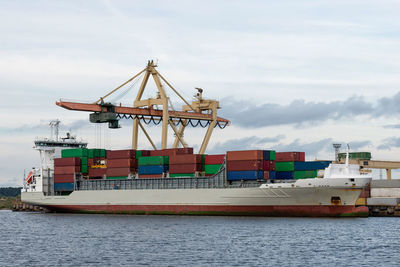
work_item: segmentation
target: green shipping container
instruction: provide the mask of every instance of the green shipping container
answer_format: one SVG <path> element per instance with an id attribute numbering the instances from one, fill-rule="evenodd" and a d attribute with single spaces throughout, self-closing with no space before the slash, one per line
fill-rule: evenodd
<path id="1" fill-rule="evenodd" d="M 370 160 L 371 158 L 371 153 L 369 152 L 350 152 L 349 155 L 349 159 L 363 159 Z M 346 157 L 346 153 L 339 153 L 338 155 L 339 159 L 345 159 Z"/>
<path id="2" fill-rule="evenodd" d="M 114 179 L 122 180 L 120 179 L 126 179 L 129 177 L 125 176 L 111 176 L 106 178 L 109 180 Z"/>
<path id="3" fill-rule="evenodd" d="M 205 170 L 205 160 L 206 154 L 202 154 L 201 157 L 201 171 L 204 172 Z"/>
<path id="4" fill-rule="evenodd" d="M 306 171 L 294 171 L 294 179 L 298 179 L 311 178 L 316 178 L 317 176 L 317 170 L 310 170 Z"/>
<path id="5" fill-rule="evenodd" d="M 205 165 L 205 172 L 206 176 L 208 174 L 215 174 L 221 169 L 222 165 L 223 164 L 211 164 L 209 165 Z"/>
<path id="6" fill-rule="evenodd" d="M 294 162 L 275 162 L 276 170 L 277 171 L 294 171 Z"/>
<path id="7" fill-rule="evenodd" d="M 273 151 L 270 151 L 270 159 L 268 160 L 274 161 L 276 159 L 276 155 L 275 151 L 271 150 Z"/>
<path id="8" fill-rule="evenodd" d="M 142 158 L 142 151 L 140 150 L 136 150 L 136 159 L 140 158 L 141 156 Z"/>
<path id="9" fill-rule="evenodd" d="M 88 165 L 88 157 L 81 157 L 81 165 Z"/>
<path id="10" fill-rule="evenodd" d="M 61 154 L 62 158 L 77 157 L 87 157 L 88 155 L 88 149 L 84 148 L 79 148 L 75 149 L 65 149 L 61 151 Z"/>
<path id="11" fill-rule="evenodd" d="M 150 156 L 148 157 L 140 157 L 138 163 L 139 166 L 159 165 L 168 165 L 169 163 L 169 157 L 167 156 Z"/>
<path id="12" fill-rule="evenodd" d="M 81 173 L 88 173 L 88 165 L 81 165 Z"/>
<path id="13" fill-rule="evenodd" d="M 170 172 L 169 176 L 172 178 L 183 177 L 194 177 L 194 173 L 178 174 L 171 174 Z"/>

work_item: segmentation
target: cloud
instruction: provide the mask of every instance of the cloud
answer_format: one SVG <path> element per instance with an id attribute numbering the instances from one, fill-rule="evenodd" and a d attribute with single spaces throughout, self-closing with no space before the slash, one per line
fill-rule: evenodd
<path id="1" fill-rule="evenodd" d="M 345 118 L 350 120 L 357 116 L 365 115 L 371 118 L 378 118 L 384 116 L 398 116 L 400 113 L 400 107 L 398 104 L 400 101 L 400 91 L 392 97 L 385 97 L 378 99 L 376 104 L 366 101 L 364 97 L 360 96 L 353 96 L 343 101 L 321 102 L 308 101 L 301 99 L 293 101 L 286 105 L 271 103 L 267 103 L 258 105 L 250 101 L 236 101 L 231 98 L 226 98 L 223 113 L 226 118 L 232 118 L 232 123 L 240 127 L 249 127 L 256 128 L 279 125 L 287 125 L 306 126 L 318 125 L 329 120 L 340 120 Z"/>
<path id="2" fill-rule="evenodd" d="M 234 150 L 259 149 L 270 149 L 271 147 L 270 143 L 275 143 L 286 137 L 283 135 L 277 135 L 279 136 L 262 138 L 254 136 L 247 137 L 234 139 L 230 139 L 224 142 L 218 142 L 212 147 L 208 149 L 208 153 L 213 154 L 226 153 L 226 151 Z"/>
<path id="3" fill-rule="evenodd" d="M 377 147 L 380 150 L 391 150 L 392 148 L 396 148 L 400 147 L 400 137 L 391 137 L 384 139 L 382 144 Z"/>
<path id="4" fill-rule="evenodd" d="M 328 138 L 324 139 L 312 142 L 305 143 L 300 141 L 300 139 L 297 139 L 292 142 L 288 144 L 278 144 L 272 147 L 274 150 L 282 152 L 285 151 L 298 151 L 305 152 L 307 157 L 308 156 L 312 156 L 314 157 L 318 155 L 318 153 L 325 151 L 328 151 L 332 144 L 333 140 L 331 138 Z"/>
<path id="5" fill-rule="evenodd" d="M 391 125 L 387 125 L 383 126 L 383 128 L 390 129 L 400 129 L 400 124 L 393 124 Z"/>

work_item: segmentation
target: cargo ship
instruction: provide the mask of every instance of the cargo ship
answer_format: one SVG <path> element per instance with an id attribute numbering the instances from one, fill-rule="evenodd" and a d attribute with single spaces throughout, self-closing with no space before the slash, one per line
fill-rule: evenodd
<path id="1" fill-rule="evenodd" d="M 60 100 L 55 104 L 69 110 L 92 112 L 89 117 L 91 123 L 107 123 L 109 128 L 119 129 L 119 119 L 133 119 L 132 144 L 130 149 L 122 150 L 88 149 L 87 144 L 68 139 L 42 140 L 35 142 L 35 147 L 41 154 L 42 164 L 41 168 L 32 170 L 24 182 L 21 197 L 23 202 L 43 207 L 52 211 L 98 213 L 161 214 L 213 215 L 284 216 L 368 216 L 368 208 L 354 206 L 364 187 L 370 183 L 372 177 L 360 174 L 358 165 L 344 164 L 332 164 L 328 162 L 306 162 L 304 152 L 277 152 L 270 150 L 229 151 L 219 155 L 207 155 L 205 152 L 213 130 L 218 127 L 222 129 L 229 125 L 230 121 L 216 115 L 220 106 L 218 101 L 203 98 L 203 89 L 196 88 L 195 100 L 190 103 L 181 96 L 177 91 L 158 71 L 153 61 L 149 61 L 146 68 L 113 90 L 94 102 L 68 102 Z M 125 86 L 131 85 L 128 90 L 134 87 L 141 75 L 143 78 L 133 106 L 124 106 L 105 101 L 105 99 Z M 187 126 L 208 128 L 197 155 L 187 144 L 184 139 L 184 131 Z M 162 126 L 161 146 L 159 150 L 144 126 L 151 123 Z M 184 102 L 181 111 L 175 110 L 165 91 L 168 86 Z M 151 76 L 158 90 L 154 98 L 142 99 L 146 85 Z M 141 129 L 154 150 L 138 150 L 138 132 Z M 171 148 L 167 148 L 168 128 L 173 131 L 175 139 Z M 325 170 L 323 177 L 317 178 L 319 172 Z"/>
<path id="2" fill-rule="evenodd" d="M 360 174 L 359 165 L 343 164 L 332 164 L 328 162 L 305 162 L 303 152 L 285 152 L 281 153 L 269 150 L 230 151 L 221 155 L 204 155 L 193 154 L 193 149 L 185 148 L 158 150 L 120 150 L 86 149 L 86 143 L 69 138 L 59 140 L 45 139 L 35 141 L 35 147 L 41 154 L 42 168 L 34 169 L 25 181 L 21 197 L 24 203 L 40 206 L 56 212 L 111 213 L 137 214 L 221 215 L 272 216 L 368 216 L 368 207 L 355 207 L 356 201 L 365 187 L 371 182 L 371 176 Z M 304 178 L 308 175 L 317 175 L 317 169 L 326 166 L 323 178 Z M 287 171 L 294 168 L 298 171 Z"/>

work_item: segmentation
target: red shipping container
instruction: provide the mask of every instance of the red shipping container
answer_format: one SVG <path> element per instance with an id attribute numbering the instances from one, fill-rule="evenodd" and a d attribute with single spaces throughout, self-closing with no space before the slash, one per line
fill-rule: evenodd
<path id="1" fill-rule="evenodd" d="M 150 150 L 141 150 L 142 156 L 150 156 Z"/>
<path id="2" fill-rule="evenodd" d="M 169 159 L 169 163 L 170 165 L 177 164 L 201 164 L 202 160 L 202 156 L 199 154 L 182 154 L 180 155 L 175 155 L 170 157 Z"/>
<path id="3" fill-rule="evenodd" d="M 55 166 L 54 169 L 54 173 L 55 175 L 62 174 L 73 174 L 77 172 L 80 172 L 81 169 L 80 166 Z"/>
<path id="4" fill-rule="evenodd" d="M 276 152 L 276 157 L 275 161 L 279 162 L 298 161 L 305 161 L 305 152 Z"/>
<path id="5" fill-rule="evenodd" d="M 54 166 L 79 166 L 81 165 L 81 161 L 79 157 L 73 157 L 69 158 L 55 158 L 54 161 Z"/>
<path id="6" fill-rule="evenodd" d="M 54 175 L 54 183 L 73 183 L 74 181 L 74 174 L 57 174 L 59 175 Z"/>
<path id="7" fill-rule="evenodd" d="M 238 171 L 257 170 L 263 170 L 263 165 L 264 165 L 262 160 L 235 160 L 233 161 L 227 161 L 227 171 Z"/>
<path id="8" fill-rule="evenodd" d="M 193 154 L 193 148 L 189 147 L 185 148 L 179 148 L 176 150 L 176 154 L 178 155 L 187 154 Z"/>
<path id="9" fill-rule="evenodd" d="M 245 160 L 263 160 L 263 151 L 261 150 L 246 150 L 244 151 L 228 151 L 227 154 L 227 161 L 231 161 L 236 160 L 240 161 Z"/>
<path id="10" fill-rule="evenodd" d="M 264 164 L 263 169 L 265 171 L 272 171 L 276 170 L 275 163 L 275 161 L 273 161 L 265 160 L 263 166 Z"/>
<path id="11" fill-rule="evenodd" d="M 89 174 L 88 172 L 89 177 L 102 177 L 106 174 L 107 168 L 89 168 Z"/>
<path id="12" fill-rule="evenodd" d="M 150 156 L 170 156 L 186 154 L 193 154 L 193 148 L 170 148 L 172 149 L 155 150 L 151 150 L 150 152 Z"/>
<path id="13" fill-rule="evenodd" d="M 88 166 L 92 166 L 95 165 L 94 160 L 93 158 L 88 158 Z"/>
<path id="14" fill-rule="evenodd" d="M 129 149 L 127 150 L 108 150 L 106 151 L 106 155 L 107 159 L 121 159 L 136 158 L 136 150 Z"/>
<path id="15" fill-rule="evenodd" d="M 223 163 L 225 159 L 225 154 L 222 154 L 218 155 L 206 155 L 205 158 L 205 165 L 224 164 Z"/>
<path id="16" fill-rule="evenodd" d="M 163 174 L 142 174 L 138 176 L 140 177 L 138 178 L 143 179 L 158 178 L 163 178 Z"/>
<path id="17" fill-rule="evenodd" d="M 202 164 L 172 164 L 174 165 L 169 165 L 169 172 L 174 174 L 185 173 L 190 173 L 199 172 L 202 170 L 201 165 Z"/>
<path id="18" fill-rule="evenodd" d="M 108 159 L 106 164 L 108 168 L 137 168 L 138 164 L 136 159 Z"/>
<path id="19" fill-rule="evenodd" d="M 269 180 L 270 178 L 270 172 L 268 171 L 264 171 L 264 180 Z"/>
<path id="20" fill-rule="evenodd" d="M 106 175 L 109 176 L 127 176 L 131 173 L 135 173 L 136 171 L 136 169 L 134 168 L 107 168 Z"/>

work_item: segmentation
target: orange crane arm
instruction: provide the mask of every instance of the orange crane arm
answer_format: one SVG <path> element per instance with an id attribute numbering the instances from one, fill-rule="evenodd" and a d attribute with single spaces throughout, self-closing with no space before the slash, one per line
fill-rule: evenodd
<path id="1" fill-rule="evenodd" d="M 81 111 L 96 112 L 108 112 L 107 107 L 103 107 L 99 104 L 93 104 L 73 102 L 62 101 L 60 100 L 55 104 L 66 109 L 71 110 Z M 150 116 L 157 117 L 163 117 L 163 111 L 154 109 L 142 108 L 127 107 L 121 106 L 114 106 L 114 112 L 119 114 L 134 115 Z M 207 114 L 185 111 L 169 111 L 169 117 L 174 118 L 190 119 L 212 121 L 212 114 Z M 217 121 L 229 124 L 231 122 L 228 120 L 217 116 Z"/>

